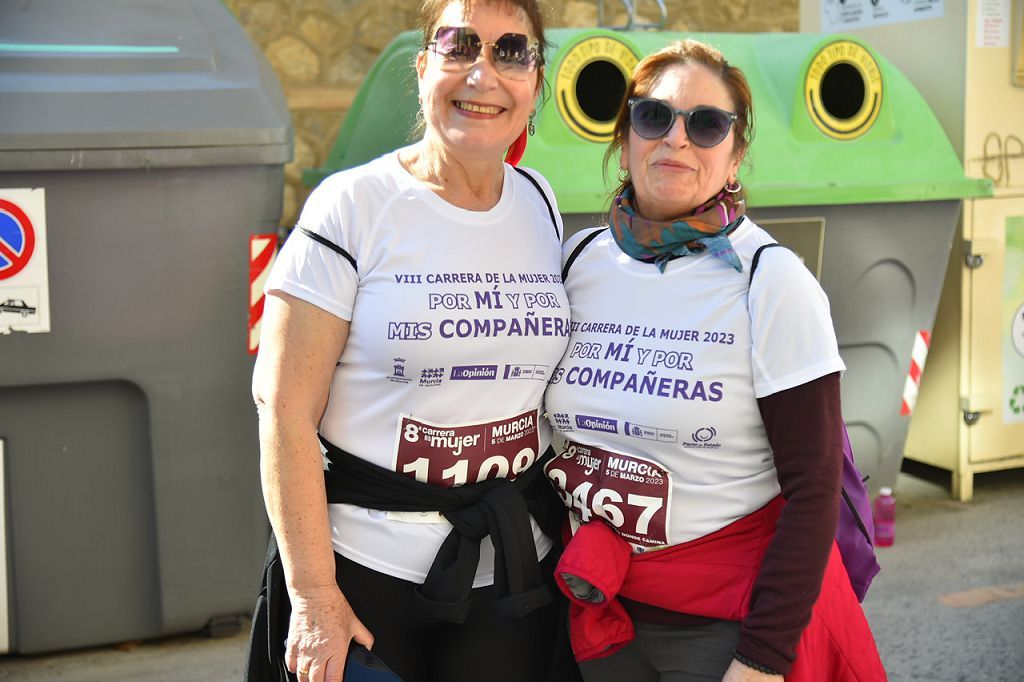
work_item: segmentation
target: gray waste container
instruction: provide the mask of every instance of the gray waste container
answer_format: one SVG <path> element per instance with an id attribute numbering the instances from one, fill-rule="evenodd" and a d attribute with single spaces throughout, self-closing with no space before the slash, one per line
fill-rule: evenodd
<path id="1" fill-rule="evenodd" d="M 259 488 L 257 426 L 249 390 L 253 358 L 247 351 L 247 318 L 250 307 L 250 234 L 275 233 L 282 210 L 283 167 L 293 154 L 290 118 L 279 84 L 260 52 L 219 0 L 39 0 L 29 3 L 0 2 L 0 303 L 12 302 L 0 321 L 0 469 L 4 476 L 0 509 L 6 509 L 0 588 L 0 650 L 33 653 L 197 630 L 221 616 L 251 611 L 268 531 Z"/>

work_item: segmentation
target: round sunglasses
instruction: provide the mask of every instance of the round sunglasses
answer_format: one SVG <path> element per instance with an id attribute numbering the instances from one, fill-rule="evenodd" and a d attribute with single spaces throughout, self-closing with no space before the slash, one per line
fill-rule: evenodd
<path id="1" fill-rule="evenodd" d="M 667 102 L 652 98 L 641 97 L 629 99 L 630 121 L 633 130 L 641 137 L 647 139 L 657 139 L 669 134 L 677 116 L 683 116 L 687 136 L 692 143 L 703 148 L 710 148 L 719 144 L 727 137 L 732 126 L 737 118 L 737 114 L 709 106 L 699 106 L 691 110 L 675 109 Z"/>
<path id="2" fill-rule="evenodd" d="M 485 45 L 490 46 L 490 60 L 496 72 L 506 78 L 514 80 L 527 80 L 542 62 L 536 41 L 531 43 L 527 35 L 519 33 L 505 33 L 493 42 L 483 42 L 475 30 L 469 27 L 456 27 L 442 26 L 437 29 L 433 40 L 426 43 L 424 48 L 430 50 L 442 58 L 442 69 L 451 72 L 467 72 L 480 57 Z"/>

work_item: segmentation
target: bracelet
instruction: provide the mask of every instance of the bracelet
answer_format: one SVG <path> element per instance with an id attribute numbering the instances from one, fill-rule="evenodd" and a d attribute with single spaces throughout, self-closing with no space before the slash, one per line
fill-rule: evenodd
<path id="1" fill-rule="evenodd" d="M 760 664 L 742 655 L 734 650 L 733 657 L 742 664 L 759 672 L 770 675 L 780 675 L 780 673 L 775 670 Z"/>

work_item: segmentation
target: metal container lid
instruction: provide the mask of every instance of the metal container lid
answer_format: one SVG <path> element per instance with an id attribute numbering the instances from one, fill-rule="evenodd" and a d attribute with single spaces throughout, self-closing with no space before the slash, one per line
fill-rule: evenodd
<path id="1" fill-rule="evenodd" d="M 35 0 L 30 3 L 0 3 L 0 170 L 67 170 L 83 168 L 134 168 L 283 163 L 292 157 L 292 131 L 289 113 L 279 82 L 262 54 L 220 0 Z"/>

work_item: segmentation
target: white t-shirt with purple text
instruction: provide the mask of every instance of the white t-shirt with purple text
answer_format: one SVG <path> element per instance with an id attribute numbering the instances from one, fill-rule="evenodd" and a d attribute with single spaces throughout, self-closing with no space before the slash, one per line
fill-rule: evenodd
<path id="1" fill-rule="evenodd" d="M 755 278 L 749 283 L 750 262 L 757 247 L 775 240 L 747 218 L 729 237 L 743 265 L 743 273 L 705 252 L 669 261 L 665 272 L 622 253 L 608 230 L 596 237 L 581 253 L 565 278 L 572 316 L 570 344 L 546 394 L 546 410 L 558 437 L 560 455 L 545 467 L 579 521 L 602 515 L 640 552 L 685 542 L 709 534 L 764 506 L 781 491 L 756 399 L 843 369 L 826 297 L 815 278 L 791 251 L 777 248 L 764 250 Z M 570 238 L 563 251 L 569 255 L 586 232 Z"/>
<path id="2" fill-rule="evenodd" d="M 296 229 L 284 245 L 266 285 L 266 292 L 284 291 L 351 323 L 348 339 L 334 374 L 320 432 L 329 442 L 368 461 L 438 485 L 458 485 L 496 477 L 512 477 L 532 464 L 550 443 L 550 427 L 540 414 L 543 390 L 564 351 L 569 333 L 568 305 L 560 279 L 562 225 L 555 207 L 556 229 L 540 192 L 507 164 L 501 198 L 490 211 L 458 209 L 432 192 L 401 167 L 396 151 L 360 167 L 329 176 L 309 197 L 297 224 L 339 245 L 356 260 L 356 265 Z M 422 582 L 451 526 L 437 514 L 391 513 L 332 503 L 329 507 L 333 546 L 338 553 L 369 568 L 412 582 Z M 475 587 L 493 583 L 493 544 L 485 537 Z M 539 557 L 552 546 L 534 522 L 533 529 Z M 551 199 L 551 188 L 539 174 L 531 173 Z"/>

